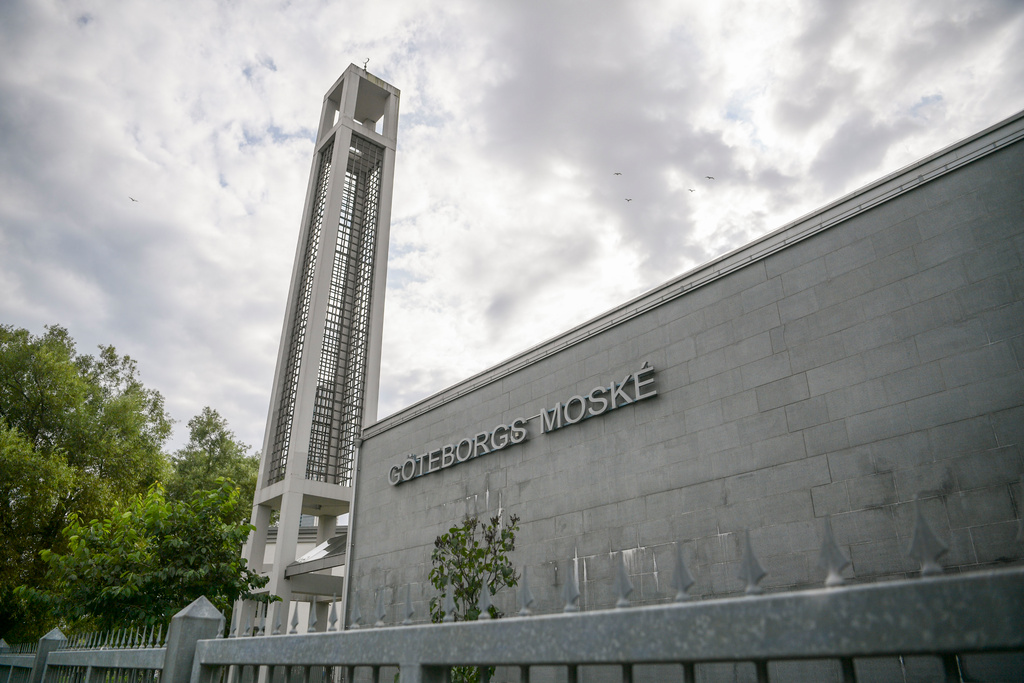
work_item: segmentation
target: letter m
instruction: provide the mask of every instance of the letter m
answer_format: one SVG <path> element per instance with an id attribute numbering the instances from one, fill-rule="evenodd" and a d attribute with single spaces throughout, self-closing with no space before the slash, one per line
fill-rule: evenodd
<path id="1" fill-rule="evenodd" d="M 562 418 L 563 414 L 562 405 L 559 401 L 553 409 L 548 409 L 542 410 L 540 414 L 542 422 L 542 427 L 543 433 L 547 433 L 553 431 L 562 427 Z"/>

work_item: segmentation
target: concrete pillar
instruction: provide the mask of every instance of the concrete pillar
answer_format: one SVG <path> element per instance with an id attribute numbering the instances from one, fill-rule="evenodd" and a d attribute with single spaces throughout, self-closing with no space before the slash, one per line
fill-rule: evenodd
<path id="1" fill-rule="evenodd" d="M 66 636 L 61 632 L 59 628 L 54 628 L 39 640 L 35 658 L 28 683 L 41 683 L 44 673 L 49 653 L 61 646 L 67 641 Z"/>
<path id="2" fill-rule="evenodd" d="M 287 490 L 282 496 L 273 566 L 270 573 L 270 582 L 267 587 L 271 594 L 281 597 L 283 601 L 290 602 L 292 597 L 290 583 L 285 576 L 285 567 L 295 560 L 302 504 L 302 493 Z"/>
<path id="3" fill-rule="evenodd" d="M 202 596 L 180 611 L 172 618 L 168 633 L 164 667 L 160 683 L 190 683 L 197 641 L 215 638 L 224 631 L 225 618 L 206 597 Z"/>

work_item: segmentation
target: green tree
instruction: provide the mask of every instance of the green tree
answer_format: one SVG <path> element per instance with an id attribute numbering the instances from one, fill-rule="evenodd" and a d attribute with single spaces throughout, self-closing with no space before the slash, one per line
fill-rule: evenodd
<path id="1" fill-rule="evenodd" d="M 23 589 L 22 595 L 60 619 L 61 625 L 74 631 L 85 627 L 104 629 L 161 624 L 202 594 L 229 617 L 232 605 L 239 598 L 267 601 L 269 597 L 251 592 L 266 585 L 268 579 L 251 570 L 240 556 L 240 547 L 254 527 L 240 521 L 248 511 L 248 503 L 241 502 L 238 488 L 222 478 L 215 489 L 194 492 L 189 501 L 168 500 L 159 484 L 123 505 L 116 502 L 105 519 L 85 522 L 75 514 L 62 532 L 67 542 L 67 552 L 42 551 L 47 566 L 48 590 Z"/>
<path id="2" fill-rule="evenodd" d="M 48 547 L 51 541 L 52 512 L 63 507 L 62 497 L 72 486 L 73 472 L 60 453 L 39 453 L 18 431 L 11 428 L 0 418 L 0 539 L 0 606 L 4 607 L 4 615 L 9 623 L 25 624 L 32 622 L 32 617 L 12 592 L 15 586 L 35 582 L 44 573 L 45 567 L 39 553 L 40 548 Z M 39 634 L 17 632 L 12 635 L 27 637 Z"/>
<path id="3" fill-rule="evenodd" d="M 0 488 L 4 497 L 0 507 L 0 552 L 5 566 L 0 571 L 0 636 L 10 639 L 33 638 L 45 630 L 45 624 L 28 616 L 13 590 L 16 585 L 42 587 L 46 568 L 39 553 L 45 549 L 63 551 L 65 539 L 60 533 L 74 512 L 84 520 L 98 516 L 112 504 L 143 491 L 166 475 L 167 462 L 161 448 L 172 430 L 160 393 L 143 387 L 133 359 L 118 355 L 113 346 L 101 346 L 97 357 L 77 353 L 72 337 L 60 326 L 50 326 L 42 336 L 34 336 L 26 330 L 0 324 Z"/>
<path id="4" fill-rule="evenodd" d="M 436 538 L 431 559 L 433 564 L 427 578 L 437 590 L 443 593 L 451 589 L 455 607 L 453 616 L 456 621 L 470 621 L 479 619 L 478 603 L 482 589 L 485 584 L 493 595 L 503 588 L 517 586 L 519 576 L 508 556 L 515 548 L 515 535 L 519 528 L 517 515 L 511 515 L 508 524 L 502 524 L 500 516 L 494 516 L 486 524 L 468 516 L 461 525 L 450 528 L 448 532 Z M 446 614 L 441 596 L 430 600 L 430 610 L 433 623 L 442 622 Z M 490 611 L 491 618 L 499 618 L 504 615 L 492 604 Z"/>
<path id="5" fill-rule="evenodd" d="M 428 579 L 434 587 L 443 594 L 451 593 L 454 605 L 452 617 L 457 621 L 474 621 L 480 617 L 479 600 L 485 585 L 494 596 L 501 588 L 517 586 L 519 577 L 508 555 L 515 550 L 515 535 L 518 530 L 519 516 L 512 514 L 507 524 L 502 523 L 500 515 L 493 516 L 486 524 L 468 516 L 461 525 L 451 527 L 448 532 L 436 538 L 431 558 L 432 564 Z M 452 680 L 458 683 L 476 683 L 480 678 L 480 670 L 476 667 L 452 667 Z M 432 597 L 429 604 L 432 622 L 441 623 L 446 616 L 443 597 Z M 491 618 L 499 618 L 504 615 L 492 604 L 488 610 Z"/>
<path id="6" fill-rule="evenodd" d="M 213 488 L 217 479 L 221 477 L 229 479 L 240 488 L 239 500 L 244 504 L 251 506 L 254 496 L 259 464 L 259 455 L 249 453 L 249 446 L 237 440 L 223 417 L 216 410 L 205 406 L 202 411 L 188 422 L 190 437 L 188 443 L 174 454 L 172 461 L 172 471 L 166 483 L 167 497 L 176 500 L 188 500 L 194 491 Z"/>

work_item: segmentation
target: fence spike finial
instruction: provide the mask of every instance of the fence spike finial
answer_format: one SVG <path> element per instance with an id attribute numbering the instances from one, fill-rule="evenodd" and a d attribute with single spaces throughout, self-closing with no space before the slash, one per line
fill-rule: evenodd
<path id="1" fill-rule="evenodd" d="M 414 612 L 411 599 L 411 582 L 407 586 L 405 595 L 404 616 L 402 623 L 404 625 L 411 625 Z"/>
<path id="2" fill-rule="evenodd" d="M 479 611 L 478 620 L 486 620 L 491 619 L 490 608 L 492 604 L 490 587 L 485 582 L 481 589 L 477 603 L 477 607 Z"/>
<path id="3" fill-rule="evenodd" d="M 681 543 L 677 542 L 675 545 L 675 564 L 671 587 L 677 590 L 674 600 L 677 602 L 687 601 L 690 597 L 687 590 L 696 582 L 686 565 Z"/>
<path id="4" fill-rule="evenodd" d="M 818 564 L 829 572 L 825 581 L 825 587 L 835 587 L 843 584 L 844 580 L 841 574 L 842 570 L 852 563 L 839 546 L 835 540 L 830 520 L 830 516 L 826 515 L 824 519 L 824 534 Z"/>
<path id="5" fill-rule="evenodd" d="M 277 604 L 274 608 L 274 627 L 271 635 L 281 635 L 283 626 L 282 619 L 282 611 L 284 608 L 284 604 Z"/>
<path id="6" fill-rule="evenodd" d="M 535 599 L 529 588 L 527 578 L 527 570 L 525 566 L 523 568 L 519 593 L 520 607 L 519 616 L 529 616 L 532 612 L 531 607 L 534 603 Z"/>
<path id="7" fill-rule="evenodd" d="M 746 583 L 745 593 L 749 595 L 754 595 L 762 593 L 763 589 L 757 585 L 764 577 L 767 573 L 757 559 L 754 553 L 750 539 L 749 529 L 745 530 L 744 541 L 744 550 L 740 569 L 739 578 Z"/>
<path id="8" fill-rule="evenodd" d="M 630 606 L 629 596 L 634 590 L 633 586 L 629 578 L 625 562 L 624 551 L 620 551 L 618 558 L 618 565 L 616 579 L 616 588 L 617 598 L 616 607 L 621 608 Z"/>
<path id="9" fill-rule="evenodd" d="M 1016 539 L 1019 542 L 1024 542 L 1024 512 L 1022 512 L 1018 520 L 1018 529 Z M 1022 474 L 1020 482 L 1021 483 L 1022 497 L 1024 497 L 1024 474 Z"/>
<path id="10" fill-rule="evenodd" d="M 309 618 L 307 624 L 307 633 L 315 633 L 316 631 L 317 620 L 316 611 L 316 600 L 312 596 L 310 599 L 310 605 Z"/>
<path id="11" fill-rule="evenodd" d="M 948 548 L 936 535 L 922 514 L 919 498 L 915 496 L 914 502 L 915 510 L 915 524 L 912 539 L 907 553 L 909 557 L 918 561 L 921 567 L 921 576 L 939 575 L 943 572 L 942 566 L 938 563 L 938 558 L 947 552 Z"/>
<path id="12" fill-rule="evenodd" d="M 580 594 L 574 573 L 571 568 L 566 572 L 567 576 L 563 589 L 564 607 L 563 612 L 579 612 L 579 606 L 578 602 Z"/>
<path id="13" fill-rule="evenodd" d="M 453 589 L 449 582 L 445 589 L 445 595 L 443 605 L 443 609 L 444 613 L 443 622 L 455 622 L 455 603 Z"/>
<path id="14" fill-rule="evenodd" d="M 264 608 L 258 622 L 258 630 L 256 635 L 261 637 L 265 635 L 266 630 L 267 612 L 267 606 L 264 604 Z"/>
<path id="15" fill-rule="evenodd" d="M 337 606 L 337 595 L 333 593 L 332 598 L 331 607 L 329 612 L 328 623 L 328 631 L 332 632 L 337 630 L 337 623 L 338 621 L 336 605 Z"/>
<path id="16" fill-rule="evenodd" d="M 351 591 L 352 603 L 350 629 L 358 629 L 362 620 L 362 616 L 360 611 L 358 598 L 355 592 Z"/>
<path id="17" fill-rule="evenodd" d="M 384 603 L 386 587 L 382 586 L 378 591 L 375 613 L 376 620 L 374 626 L 379 627 L 385 626 L 386 610 Z"/>
<path id="18" fill-rule="evenodd" d="M 298 611 L 298 602 L 293 600 L 289 606 L 291 613 L 289 635 L 296 635 L 299 622 Z"/>

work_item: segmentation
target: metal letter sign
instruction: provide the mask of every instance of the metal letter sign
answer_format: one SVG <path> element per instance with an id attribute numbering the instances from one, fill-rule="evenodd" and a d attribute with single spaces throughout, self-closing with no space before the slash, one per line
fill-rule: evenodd
<path id="1" fill-rule="evenodd" d="M 391 468 L 387 479 L 394 486 L 523 442 L 529 438 L 531 430 L 527 427 L 532 423 L 539 425 L 539 434 L 545 434 L 658 395 L 654 385 L 654 368 L 645 362 L 641 369 L 626 376 L 622 381 L 596 387 L 584 395 L 575 395 L 549 409 L 544 409 L 534 416 L 512 420 L 509 424 L 500 424 L 492 429 L 421 454 L 409 454 L 404 462 Z"/>

